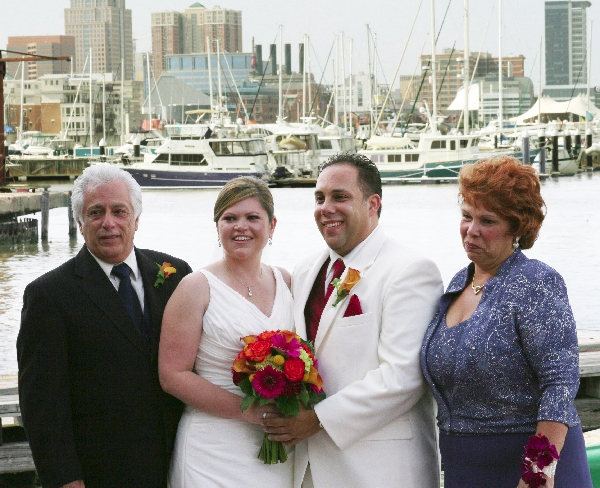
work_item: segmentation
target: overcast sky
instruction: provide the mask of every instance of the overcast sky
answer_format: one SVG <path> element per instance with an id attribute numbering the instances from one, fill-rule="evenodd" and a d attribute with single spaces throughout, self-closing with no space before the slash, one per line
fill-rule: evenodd
<path id="1" fill-rule="evenodd" d="M 346 43 L 346 74 L 350 69 L 350 38 L 353 45 L 352 72 L 368 72 L 367 24 L 377 41 L 378 77 L 380 81 L 391 82 L 406 46 L 406 53 L 400 67 L 400 74 L 412 74 L 424 45 L 424 53 L 431 54 L 430 27 L 430 0 L 228 0 L 223 0 L 218 3 L 199 1 L 208 8 L 218 6 L 242 11 L 243 27 L 243 50 L 250 53 L 253 37 L 256 44 L 263 44 L 263 58 L 268 58 L 268 45 L 277 42 L 279 25 L 283 25 L 283 42 L 292 44 L 292 67 L 295 72 L 298 68 L 298 45 L 306 33 L 312 42 L 311 65 L 318 78 L 332 48 L 336 34 L 344 32 Z M 525 55 L 525 74 L 533 79 L 537 93 L 540 65 L 540 44 L 544 31 L 544 0 L 502 0 L 503 22 L 502 37 L 503 55 Z M 27 35 L 64 35 L 64 8 L 71 6 L 69 0 L 0 0 L 0 46 L 5 49 L 8 36 Z M 470 0 L 470 51 L 485 51 L 497 56 L 499 52 L 499 0 Z M 437 52 L 454 47 L 462 51 L 464 44 L 464 31 L 463 22 L 464 0 L 436 0 L 435 11 L 436 30 L 442 29 L 438 42 Z M 138 38 L 137 51 L 151 50 L 150 31 L 150 15 L 151 11 L 170 10 L 181 11 L 193 4 L 195 0 L 126 0 L 126 7 L 132 10 L 134 37 Z M 587 10 L 589 46 L 590 21 L 594 21 L 595 37 L 592 44 L 592 60 L 599 60 L 592 68 L 591 86 L 600 85 L 600 0 L 591 0 L 592 6 Z M 330 63 L 325 72 L 325 82 L 331 84 L 333 76 Z M 416 22 L 412 36 L 408 36 L 416 16 Z"/>

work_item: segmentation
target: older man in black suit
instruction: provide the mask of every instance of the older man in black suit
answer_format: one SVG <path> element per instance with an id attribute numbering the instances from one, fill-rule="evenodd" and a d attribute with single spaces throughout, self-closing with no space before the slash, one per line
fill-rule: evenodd
<path id="1" fill-rule="evenodd" d="M 29 284 L 25 290 L 20 333 L 17 340 L 20 403 L 24 425 L 38 473 L 44 487 L 156 488 L 165 486 L 170 454 L 182 406 L 178 401 L 160 389 L 157 370 L 157 350 L 164 307 L 178 283 L 191 270 L 186 262 L 162 253 L 134 248 L 133 241 L 142 208 L 140 187 L 128 173 L 109 164 L 89 166 L 76 181 L 73 191 L 73 210 L 85 243 L 77 256 Z M 175 269 L 159 272 L 165 262 Z"/>

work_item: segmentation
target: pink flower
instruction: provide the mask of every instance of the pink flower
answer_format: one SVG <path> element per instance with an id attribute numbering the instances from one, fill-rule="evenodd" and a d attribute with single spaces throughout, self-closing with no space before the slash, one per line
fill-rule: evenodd
<path id="1" fill-rule="evenodd" d="M 271 339 L 271 343 L 275 348 L 279 349 L 291 357 L 299 357 L 302 347 L 300 342 L 295 338 L 293 338 L 288 342 L 286 338 L 283 334 L 277 334 Z"/>
<path id="2" fill-rule="evenodd" d="M 263 369 L 256 372 L 252 381 L 252 385 L 258 394 L 265 398 L 277 398 L 282 394 L 286 386 L 286 382 L 283 373 L 270 366 L 267 366 Z"/>

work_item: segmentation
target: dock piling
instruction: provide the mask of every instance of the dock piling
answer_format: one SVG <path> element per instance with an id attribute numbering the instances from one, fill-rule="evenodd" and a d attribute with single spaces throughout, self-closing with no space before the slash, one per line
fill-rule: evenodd
<path id="1" fill-rule="evenodd" d="M 42 242 L 48 242 L 48 226 L 49 216 L 50 196 L 48 191 L 45 189 L 41 195 L 41 215 L 42 219 L 41 232 L 41 238 Z"/>
<path id="2" fill-rule="evenodd" d="M 69 239 L 76 239 L 77 235 L 77 226 L 73 215 L 71 197 L 72 199 L 72 193 L 70 190 L 68 193 L 68 227 Z"/>

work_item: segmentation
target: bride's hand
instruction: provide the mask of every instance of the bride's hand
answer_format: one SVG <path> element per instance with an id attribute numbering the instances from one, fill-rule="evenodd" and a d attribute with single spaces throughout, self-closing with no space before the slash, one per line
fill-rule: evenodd
<path id="1" fill-rule="evenodd" d="M 268 404 L 263 406 L 259 406 L 257 402 L 244 411 L 241 418 L 246 421 L 251 423 L 258 424 L 262 424 L 265 418 L 271 418 L 282 415 L 274 404 Z"/>

